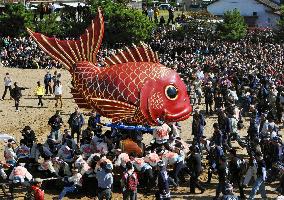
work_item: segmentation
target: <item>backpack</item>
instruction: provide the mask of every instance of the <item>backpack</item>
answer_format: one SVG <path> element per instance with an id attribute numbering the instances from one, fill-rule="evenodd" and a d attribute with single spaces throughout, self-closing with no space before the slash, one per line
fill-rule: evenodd
<path id="1" fill-rule="evenodd" d="M 34 190 L 30 188 L 29 190 L 28 188 L 28 192 L 25 194 L 24 199 L 25 200 L 36 200 L 35 195 L 35 191 Z"/>
<path id="2" fill-rule="evenodd" d="M 126 189 L 131 191 L 135 191 L 137 190 L 138 180 L 136 173 L 133 172 L 132 174 L 128 174 L 127 172 L 127 176 L 128 175 L 126 179 Z"/>

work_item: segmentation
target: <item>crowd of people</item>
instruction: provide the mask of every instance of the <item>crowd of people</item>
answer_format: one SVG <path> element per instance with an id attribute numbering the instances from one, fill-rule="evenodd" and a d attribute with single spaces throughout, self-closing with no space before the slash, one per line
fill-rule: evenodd
<path id="1" fill-rule="evenodd" d="M 52 59 L 48 56 L 39 48 L 34 40 L 33 41 L 31 37 L 22 37 L 16 38 L 6 37 L 2 37 L 4 38 L 0 38 L 0 61 L 3 66 L 17 68 L 48 68 L 48 69 L 53 67 L 60 68 L 61 65 L 56 61 Z"/>
<path id="2" fill-rule="evenodd" d="M 60 193 L 57 199 L 61 199 L 69 193 L 83 193 L 92 196 L 96 196 L 100 199 L 112 199 L 112 191 L 122 191 L 124 199 L 137 199 L 137 190 L 147 194 L 155 191 L 156 199 L 166 200 L 171 199 L 171 191 L 186 183 L 191 194 L 198 195 L 205 192 L 206 188 L 211 186 L 212 175 L 217 174 L 217 185 L 214 199 L 254 199 L 258 190 L 263 200 L 267 198 L 265 186 L 275 181 L 279 181 L 277 191 L 284 196 L 283 155 L 283 144 L 280 132 L 284 121 L 284 76 L 283 72 L 284 52 L 284 43 L 276 43 L 270 39 L 271 33 L 268 29 L 260 33 L 254 30 L 248 33 L 246 38 L 238 42 L 205 39 L 201 37 L 186 37 L 181 41 L 166 37 L 167 30 L 160 28 L 150 46 L 159 52 L 161 63 L 176 70 L 184 80 L 187 85 L 192 104 L 194 108 L 191 129 L 193 140 L 188 143 L 181 138 L 181 128 L 179 122 L 165 123 L 162 116 L 159 120 L 159 125 L 147 131 L 154 137 L 150 144 L 143 144 L 143 131 L 128 131 L 127 127 L 120 129 L 114 126 L 109 130 L 103 131 L 100 115 L 94 111 L 83 115 L 77 107 L 67 122 L 63 121 L 59 111 L 47 121 L 51 128 L 44 143 L 38 143 L 31 127 L 27 126 L 22 130 L 23 137 L 19 146 L 15 149 L 13 140 L 9 140 L 4 152 L 5 162 L 1 171 L 3 180 L 10 181 L 10 192 L 13 196 L 13 188 L 20 184 L 25 184 L 34 180 L 33 190 L 43 199 L 43 194 L 40 188 L 42 180 L 44 189 L 54 189 L 54 184 L 43 184 L 50 181 L 55 184 Z M 38 85 L 39 106 L 42 106 L 41 96 L 55 92 L 60 76 L 47 73 L 44 79 L 44 86 Z M 208 120 L 213 116 L 217 117 L 210 133 L 204 133 Z M 104 58 L 111 50 L 102 50 L 98 56 L 101 67 Z M 207 178 L 206 184 L 199 181 L 199 177 L 203 174 L 206 168 Z M 12 81 L 6 77 L 4 97 Z M 71 127 L 62 131 L 62 127 L 65 122 Z M 252 186 L 247 195 L 245 189 Z M 245 120 L 249 121 L 249 126 L 245 126 Z M 191 177 L 187 183 L 187 176 Z M 231 142 L 235 140 L 237 144 Z"/>

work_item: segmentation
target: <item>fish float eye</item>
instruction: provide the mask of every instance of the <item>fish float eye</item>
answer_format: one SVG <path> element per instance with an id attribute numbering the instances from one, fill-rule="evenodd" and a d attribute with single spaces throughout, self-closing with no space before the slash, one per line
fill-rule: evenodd
<path id="1" fill-rule="evenodd" d="M 178 95 L 178 91 L 176 87 L 172 85 L 168 85 L 165 90 L 165 94 L 166 96 L 169 100 L 173 100 L 177 99 Z"/>

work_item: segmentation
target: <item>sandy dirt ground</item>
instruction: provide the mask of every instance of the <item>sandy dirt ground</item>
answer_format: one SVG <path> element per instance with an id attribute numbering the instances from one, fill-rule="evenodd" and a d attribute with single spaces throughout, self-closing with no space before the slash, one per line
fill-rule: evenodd
<path id="1" fill-rule="evenodd" d="M 49 118 L 54 114 L 57 109 L 55 107 L 55 102 L 52 96 L 45 96 L 43 102 L 45 107 L 41 108 L 37 106 L 37 98 L 34 94 L 34 90 L 36 85 L 36 82 L 40 80 L 43 84 L 43 78 L 47 70 L 25 69 L 17 69 L 0 67 L 0 95 L 2 96 L 4 88 L 2 81 L 6 72 L 9 72 L 13 81 L 18 81 L 19 86 L 31 88 L 23 91 L 23 96 L 20 103 L 20 112 L 15 112 L 14 101 L 9 99 L 9 94 L 5 100 L 0 102 L 0 122 L 1 124 L 0 133 L 7 133 L 13 135 L 18 142 L 21 137 L 20 129 L 21 131 L 25 125 L 29 125 L 36 133 L 37 138 L 42 142 L 45 140 L 50 130 L 50 128 L 47 123 Z M 205 187 L 208 189 L 201 195 L 200 194 L 190 195 L 189 190 L 188 183 L 182 183 L 182 186 L 177 189 L 171 189 L 172 199 L 191 199 L 202 200 L 211 199 L 215 196 L 216 180 L 216 176 L 210 185 Z M 62 116 L 67 129 L 67 121 L 70 113 L 74 111 L 75 104 L 70 93 L 71 81 L 69 73 L 64 70 L 58 70 L 62 75 L 62 83 L 64 87 L 63 96 L 63 101 Z M 182 131 L 181 135 L 184 140 L 189 141 L 192 139 L 191 132 L 191 125 L 192 117 L 182 123 Z M 217 119 L 216 115 L 205 120 L 207 123 L 205 130 L 205 134 L 209 137 L 212 133 L 212 125 Z M 270 199 L 275 199 L 276 195 L 275 191 L 276 183 L 267 187 L 267 192 Z M 138 200 L 149 200 L 154 199 L 154 195 L 146 195 L 138 194 Z M 57 194 L 51 194 L 46 191 L 45 199 L 49 200 L 54 198 Z M 207 170 L 205 170 L 200 179 L 204 182 L 207 180 Z M 115 193 L 113 199 L 118 200 L 122 199 L 122 194 Z M 145 135 L 144 140 L 147 145 L 151 139 L 151 135 Z M 82 199 L 86 200 L 92 198 L 82 197 L 68 198 L 70 199 Z M 245 127 L 240 135 L 244 135 L 248 125 L 246 120 Z M 238 152 L 246 156 L 246 151 L 238 148 Z M 3 152 L 4 147 L 4 143 L 0 143 L 0 151 Z M 248 195 L 251 188 L 250 187 L 245 190 L 246 195 Z M 20 193 L 16 199 L 23 199 L 23 195 Z M 4 198 L 0 191 L 0 199 L 4 199 Z M 52 74 L 56 70 L 49 70 Z M 87 113 L 87 110 L 82 110 L 83 113 Z M 3 161 L 3 153 L 1 153 L 1 158 Z M 261 199 L 259 194 L 256 199 Z M 238 146 L 235 142 L 233 146 Z M 108 121 L 106 118 L 104 121 Z"/>

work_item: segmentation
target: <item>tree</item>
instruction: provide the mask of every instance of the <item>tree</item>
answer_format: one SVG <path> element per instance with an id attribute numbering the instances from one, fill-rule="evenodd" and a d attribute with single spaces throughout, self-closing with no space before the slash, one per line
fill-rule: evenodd
<path id="1" fill-rule="evenodd" d="M 17 4 L 11 3 L 5 5 L 4 13 L 0 15 L 0 36 L 6 36 L 17 37 L 22 35 L 26 35 L 26 28 L 24 27 L 29 27 L 33 28 L 34 27 L 33 20 L 33 13 L 29 11 L 26 10 L 24 5 L 20 3 Z"/>
<path id="2" fill-rule="evenodd" d="M 224 22 L 220 24 L 219 28 L 217 29 L 220 31 L 220 35 L 222 39 L 233 41 L 236 41 L 242 39 L 246 34 L 247 29 L 247 25 L 245 23 L 244 18 L 237 9 L 233 9 L 235 10 L 225 12 L 224 15 Z"/>
<path id="3" fill-rule="evenodd" d="M 113 2 L 110 0 L 101 1 L 103 0 L 93 0 L 89 3 L 91 4 L 91 9 L 93 13 L 97 12 L 98 7 L 101 7 L 104 15 L 105 23 L 105 42 L 112 45 L 113 44 L 121 43 L 126 44 L 136 43 L 140 41 L 145 41 L 149 39 L 153 30 L 155 26 L 155 23 L 150 21 L 145 15 L 143 15 L 141 11 L 136 9 L 130 8 L 122 4 Z"/>
<path id="4" fill-rule="evenodd" d="M 59 14 L 55 13 L 53 13 L 48 16 L 46 16 L 42 19 L 44 20 L 39 21 L 37 25 L 36 31 L 48 36 L 59 35 L 61 35 L 61 32 L 62 30 L 60 26 L 60 22 L 58 20 Z"/>

